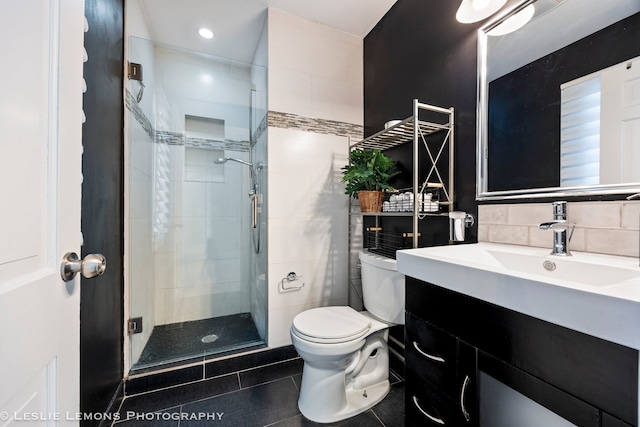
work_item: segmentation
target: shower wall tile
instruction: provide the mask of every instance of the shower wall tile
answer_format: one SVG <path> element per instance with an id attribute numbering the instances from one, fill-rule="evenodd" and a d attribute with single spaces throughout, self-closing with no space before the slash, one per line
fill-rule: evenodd
<path id="1" fill-rule="evenodd" d="M 142 173 L 148 176 L 152 176 L 153 172 L 153 151 L 154 145 L 152 140 L 147 133 L 138 122 L 134 120 L 129 120 L 129 152 L 128 161 L 131 166 Z"/>
<path id="2" fill-rule="evenodd" d="M 290 172 L 286 171 L 275 173 L 271 173 L 269 177 L 269 184 L 270 188 L 282 189 L 279 191 L 275 191 L 269 196 L 270 205 L 269 214 L 271 218 L 307 218 L 313 215 L 317 207 L 308 202 L 309 196 L 313 189 L 314 183 L 311 176 Z M 276 167 L 275 170 L 283 170 Z"/>
<path id="3" fill-rule="evenodd" d="M 186 286 L 186 287 L 164 290 L 164 305 L 163 310 L 165 318 L 164 324 L 168 324 L 201 319 L 211 317 L 211 313 L 221 316 L 244 312 L 248 312 L 248 293 L 243 289 L 247 286 L 236 286 L 237 289 L 233 291 L 227 290 L 218 293 L 212 292 L 211 284 L 203 286 Z M 233 288 L 233 283 L 228 285 Z"/>
<path id="4" fill-rule="evenodd" d="M 335 260 L 319 259 L 312 263 L 307 262 L 275 264 L 270 263 L 270 274 L 269 293 L 270 309 L 305 304 L 317 306 L 327 306 L 329 301 L 341 301 L 341 305 L 345 305 L 348 292 L 343 275 L 336 277 L 334 271 L 346 271 L 346 259 Z M 284 280 L 290 272 L 295 272 L 301 276 L 297 281 L 288 282 Z M 300 290 L 287 292 L 283 288 L 300 286 L 304 285 Z M 303 270 L 308 275 L 302 275 Z"/>
<path id="5" fill-rule="evenodd" d="M 131 287 L 129 294 L 130 302 L 130 317 L 143 317 L 143 332 L 132 336 L 131 343 L 131 353 L 133 360 L 137 360 L 154 326 L 155 314 L 155 307 L 148 302 L 154 301 L 154 284 L 153 257 L 151 245 L 151 217 L 147 216 L 142 218 L 130 218 L 129 223 L 129 235 L 131 243 L 131 249 L 129 269 L 127 275 L 131 283 L 136 283 L 136 287 Z"/>
<path id="6" fill-rule="evenodd" d="M 207 236 L 205 232 L 207 225 L 207 219 L 204 217 L 182 217 L 182 226 L 179 235 L 180 235 L 179 240 L 181 244 L 181 254 L 200 253 L 206 251 L 208 242 L 207 241 Z"/>
<path id="7" fill-rule="evenodd" d="M 293 317 L 302 310 L 332 304 L 346 305 L 348 299 L 347 294 L 348 199 L 340 182 L 340 169 L 347 161 L 348 139 L 344 136 L 320 134 L 291 129 L 268 127 L 269 153 L 268 191 L 270 195 L 268 212 L 269 238 L 268 250 L 269 256 L 268 296 L 269 304 L 269 346 L 290 345 L 289 330 Z M 292 283 L 284 282 L 284 286 L 305 285 L 299 291 L 282 292 L 283 278 L 292 271 L 301 276 L 300 280 Z"/>
<path id="8" fill-rule="evenodd" d="M 130 179 L 129 186 L 130 201 L 129 208 L 129 214 L 130 218 L 150 218 L 152 213 L 152 204 L 153 184 L 152 177 L 131 166 L 129 169 L 129 175 Z"/>
<path id="9" fill-rule="evenodd" d="M 268 109 L 308 117 L 327 119 L 359 124 L 363 124 L 363 99 L 362 95 L 363 75 L 363 39 L 274 9 L 269 9 L 268 15 L 269 89 Z"/>
<path id="10" fill-rule="evenodd" d="M 331 119 L 342 118 L 342 120 L 354 123 L 362 123 L 364 118 L 358 116 L 363 107 L 362 102 L 362 86 L 353 85 L 351 82 L 338 81 L 329 79 L 318 78 L 313 81 L 311 95 L 314 102 L 314 115 L 311 117 L 326 117 Z M 361 67 L 355 67 L 356 69 Z"/>
<path id="11" fill-rule="evenodd" d="M 201 176 L 191 175 L 194 180 L 184 180 L 186 172 L 185 151 L 188 147 L 171 145 L 169 149 L 168 161 L 170 165 L 172 181 L 169 191 L 169 208 L 172 214 L 170 230 L 156 252 L 156 276 L 161 277 L 156 285 L 155 308 L 155 324 L 167 324 L 241 312 L 250 311 L 250 276 L 238 261 L 249 254 L 249 238 L 247 226 L 248 203 L 242 203 L 247 196 L 249 174 L 247 168 L 235 163 L 216 165 L 216 175 L 224 178 L 224 182 L 213 182 L 207 178 L 211 175 L 208 171 Z M 213 157 L 227 156 L 248 160 L 248 152 L 225 151 Z"/>
<path id="12" fill-rule="evenodd" d="M 202 196 L 206 194 L 207 184 L 206 182 L 191 181 L 182 182 L 182 217 L 201 217 L 206 215 L 206 208 L 207 204 L 206 198 Z"/>
<path id="13" fill-rule="evenodd" d="M 329 305 L 346 305 L 348 301 L 347 279 L 349 222 L 348 201 L 341 179 L 341 167 L 347 164 L 349 136 L 361 140 L 363 132 L 362 63 L 363 39 L 272 9 L 268 13 L 268 147 L 268 236 L 269 271 L 267 282 L 269 307 L 268 328 L 268 346 L 273 347 L 291 344 L 289 330 L 294 316 L 306 309 Z M 291 271 L 297 272 L 305 286 L 296 292 L 283 293 L 279 290 L 283 278 Z"/>
<path id="14" fill-rule="evenodd" d="M 231 191 L 223 184 L 213 183 L 207 185 L 206 195 L 205 199 L 206 203 L 206 213 L 208 217 L 235 217 L 238 213 L 238 209 L 247 199 L 247 189 L 241 188 L 233 189 L 236 191 Z"/>
<path id="15" fill-rule="evenodd" d="M 293 262 L 301 262 L 307 259 L 307 251 L 309 249 L 309 241 L 306 237 L 306 231 L 308 227 L 312 225 L 307 218 L 297 218 L 293 216 L 289 218 L 284 217 L 276 218 L 269 217 L 268 223 L 269 231 L 269 241 L 268 246 L 269 260 L 269 264 Z M 269 191 L 276 191 L 272 186 Z"/>
<path id="16" fill-rule="evenodd" d="M 155 253 L 154 257 L 155 265 L 155 275 L 154 284 L 156 290 L 167 289 L 174 287 L 179 270 L 179 265 L 175 261 L 175 255 L 171 253 Z"/>
<path id="17" fill-rule="evenodd" d="M 269 72 L 269 83 L 272 91 L 277 88 L 277 100 L 270 99 L 269 109 L 279 111 L 294 111 L 299 115 L 306 117 L 312 117 L 313 106 L 312 97 L 312 78 L 310 74 L 294 70 L 282 69 L 277 73 Z"/>

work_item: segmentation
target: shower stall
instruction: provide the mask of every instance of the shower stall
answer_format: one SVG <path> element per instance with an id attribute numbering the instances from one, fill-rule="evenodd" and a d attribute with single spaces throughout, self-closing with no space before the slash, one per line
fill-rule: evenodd
<path id="1" fill-rule="evenodd" d="M 146 39 L 128 37 L 129 76 L 127 80 L 125 125 L 127 129 L 126 172 L 126 266 L 125 281 L 128 291 L 129 366 L 133 374 L 172 364 L 197 361 L 239 350 L 265 345 L 266 339 L 266 128 L 266 68 L 160 44 Z"/>

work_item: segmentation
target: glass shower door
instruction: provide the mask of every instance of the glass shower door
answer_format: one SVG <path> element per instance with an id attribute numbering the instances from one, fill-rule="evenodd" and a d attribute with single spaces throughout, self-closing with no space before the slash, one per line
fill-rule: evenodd
<path id="1" fill-rule="evenodd" d="M 142 64 L 144 81 L 129 80 L 127 99 L 128 118 L 127 201 L 128 235 L 126 239 L 129 267 L 126 279 L 130 297 L 130 351 L 131 367 L 134 372 L 181 361 L 192 361 L 243 348 L 264 345 L 266 328 L 266 297 L 261 289 L 266 266 L 264 220 L 260 214 L 264 197 L 263 173 L 266 137 L 251 129 L 257 111 L 267 111 L 255 105 L 256 78 L 261 81 L 265 69 L 249 64 L 245 64 L 165 46 L 144 39 L 130 38 L 130 61 Z"/>

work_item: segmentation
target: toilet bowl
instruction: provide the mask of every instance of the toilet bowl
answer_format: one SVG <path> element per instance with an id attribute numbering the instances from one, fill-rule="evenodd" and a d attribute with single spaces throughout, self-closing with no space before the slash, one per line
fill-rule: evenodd
<path id="1" fill-rule="evenodd" d="M 397 273 L 394 260 L 361 251 L 362 277 L 365 308 L 372 307 L 371 311 L 359 312 L 348 306 L 319 307 L 302 312 L 294 318 L 290 332 L 293 345 L 304 362 L 302 381 L 298 403 L 299 409 L 304 416 L 314 422 L 325 423 L 340 421 L 365 411 L 381 401 L 389 392 L 389 360 L 387 342 L 389 325 L 404 324 L 404 276 Z"/>

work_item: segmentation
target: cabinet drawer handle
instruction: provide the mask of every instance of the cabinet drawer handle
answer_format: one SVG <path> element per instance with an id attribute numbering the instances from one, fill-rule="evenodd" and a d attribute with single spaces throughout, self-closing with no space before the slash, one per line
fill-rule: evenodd
<path id="1" fill-rule="evenodd" d="M 413 402 L 419 411 L 431 421 L 441 425 L 445 425 L 445 421 L 441 419 L 433 416 L 429 414 L 423 409 L 420 406 L 416 397 L 412 395 Z"/>
<path id="2" fill-rule="evenodd" d="M 468 375 L 465 375 L 465 378 L 462 385 L 460 397 L 460 404 L 462 413 L 468 423 L 469 419 L 470 421 L 470 416 L 468 412 L 465 407 L 464 400 L 466 392 L 467 387 L 470 383 L 470 379 Z"/>
<path id="3" fill-rule="evenodd" d="M 418 343 L 415 341 L 413 341 L 413 345 L 416 350 L 422 355 L 426 357 L 431 360 L 441 363 L 445 363 L 445 359 L 441 357 L 432 355 L 427 353 L 420 349 Z"/>

